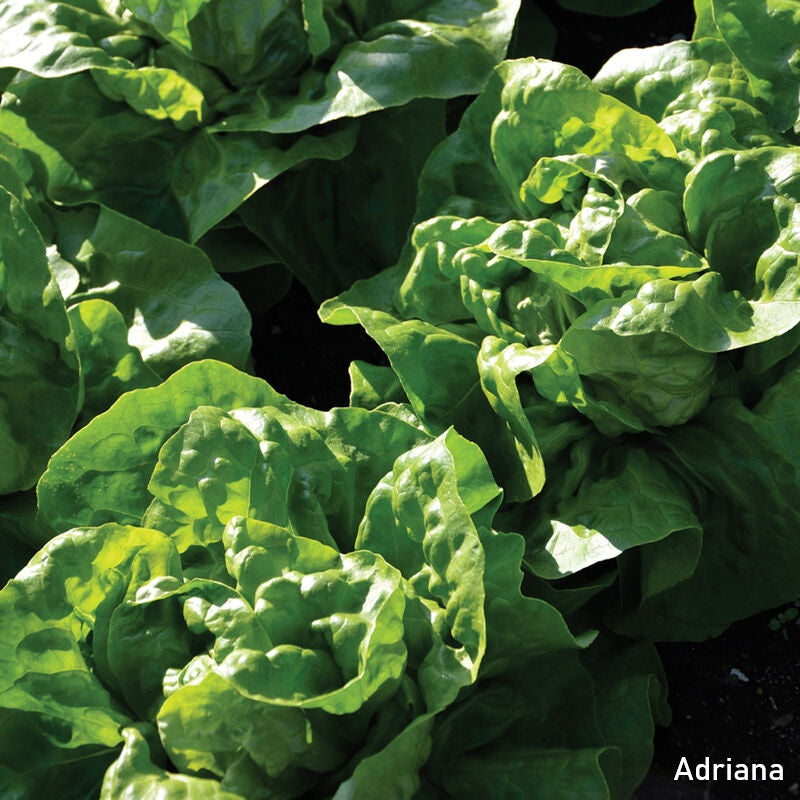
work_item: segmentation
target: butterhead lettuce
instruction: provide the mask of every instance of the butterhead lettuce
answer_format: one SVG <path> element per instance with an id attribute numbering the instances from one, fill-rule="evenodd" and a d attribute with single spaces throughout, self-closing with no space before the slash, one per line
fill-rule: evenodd
<path id="1" fill-rule="evenodd" d="M 575 634 L 551 603 L 522 591 L 523 539 L 491 527 L 502 496 L 478 447 L 450 429 L 435 437 L 423 431 L 408 405 L 387 403 L 374 410 L 352 407 L 320 412 L 297 405 L 258 380 L 216 361 L 187 365 L 156 387 L 132 390 L 82 428 L 53 458 L 38 487 L 41 522 L 56 535 L 0 593 L 2 611 L 0 705 L 3 709 L 0 786 L 7 797 L 36 796 L 57 783 L 67 798 L 183 797 L 251 800 L 255 798 L 374 797 L 376 784 L 392 797 L 480 795 L 492 769 L 479 782 L 467 780 L 478 764 L 506 765 L 493 780 L 509 787 L 521 782 L 555 791 L 554 775 L 570 770 L 569 787 L 603 797 L 635 786 L 646 768 L 649 750 L 619 734 L 618 713 L 633 714 L 646 728 L 665 715 L 660 668 L 649 646 L 608 647 L 611 640 L 578 622 Z M 624 709 L 610 701 L 624 691 Z"/>
<path id="2" fill-rule="evenodd" d="M 518 507 L 507 507 L 505 524 L 527 537 L 526 565 L 537 578 L 552 581 L 603 565 L 618 570 L 618 606 L 608 611 L 618 630 L 667 638 L 700 638 L 720 631 L 733 620 L 793 598 L 800 586 L 780 565 L 796 562 L 800 548 L 793 535 L 795 512 L 785 499 L 797 493 L 798 462 L 779 442 L 796 438 L 795 413 L 778 417 L 776 401 L 795 383 L 799 316 L 796 229 L 800 160 L 792 136 L 774 123 L 753 74 L 718 35 L 637 51 L 626 51 L 613 58 L 594 82 L 572 67 L 535 59 L 508 61 L 498 67 L 454 134 L 434 150 L 421 175 L 416 225 L 399 264 L 322 305 L 321 316 L 334 324 L 360 323 L 384 350 L 409 401 L 433 434 L 449 424 L 482 446 L 496 478 Z M 777 479 L 775 469 L 787 478 L 778 516 L 769 526 L 756 524 L 758 500 Z M 734 442 L 748 442 L 749 456 L 733 456 Z M 741 536 L 722 535 L 735 516 Z M 782 430 L 776 439 L 765 433 L 772 425 Z M 720 31 L 731 20 L 720 11 Z"/>
<path id="3" fill-rule="evenodd" d="M 282 0 L 244 4 L 228 0 L 64 1 L 12 0 L 0 10 L 0 69 L 15 71 L 5 87 L 0 113 L 0 130 L 33 155 L 41 166 L 39 184 L 49 200 L 61 204 L 99 203 L 174 236 L 207 245 L 223 272 L 241 271 L 245 258 L 255 267 L 286 263 L 320 299 L 391 262 L 399 251 L 413 207 L 416 179 L 424 158 L 443 134 L 444 99 L 478 92 L 492 67 L 504 57 L 520 0 L 478 0 L 463 5 L 445 0 L 382 2 Z M 287 238 L 283 226 L 273 223 L 276 206 L 287 219 L 320 202 L 319 173 L 323 184 L 332 184 L 322 212 L 347 224 L 351 242 L 347 248 L 321 224 L 317 234 L 327 260 L 314 271 L 307 268 L 313 253 L 302 246 L 307 234 Z M 381 193 L 364 189 L 372 180 L 394 188 L 389 210 L 399 230 L 377 242 L 359 218 L 373 216 Z M 241 217 L 238 212 L 245 200 L 256 193 L 265 195 Z M 347 163 L 326 169 L 322 162 L 339 162 L 352 156 Z M 375 111 L 388 116 L 380 122 L 368 119 Z M 268 184 L 285 175 L 273 192 Z M 221 236 L 233 250 L 224 253 Z"/>

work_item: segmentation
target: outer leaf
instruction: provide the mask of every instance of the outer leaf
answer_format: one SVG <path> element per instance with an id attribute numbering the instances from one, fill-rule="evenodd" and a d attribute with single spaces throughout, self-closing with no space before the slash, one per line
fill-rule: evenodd
<path id="1" fill-rule="evenodd" d="M 138 523 L 151 498 L 146 487 L 161 445 L 187 418 L 195 407 L 206 404 L 227 408 L 293 404 L 262 381 L 244 374 L 223 363 L 208 361 L 189 364 L 159 386 L 124 395 L 104 414 L 97 417 L 69 441 L 52 460 L 38 487 L 40 520 L 52 530 L 63 530 L 77 524 L 115 520 L 124 523 Z"/>
<path id="2" fill-rule="evenodd" d="M 86 387 L 85 399 L 81 411 L 81 418 L 84 423 L 108 408 L 120 395 L 129 390 L 157 385 L 159 377 L 142 361 L 141 353 L 127 342 L 128 329 L 122 316 L 112 303 L 98 298 L 79 302 L 69 310 L 69 319 L 81 358 L 81 366 Z"/>
<path id="3" fill-rule="evenodd" d="M 404 105 L 420 97 L 443 98 L 475 93 L 480 90 L 489 71 L 505 54 L 520 0 L 482 0 L 466 5 L 446 0 L 428 0 L 423 3 L 400 4 L 401 19 L 391 19 L 383 8 L 376 6 L 376 26 L 366 31 L 363 40 L 345 44 L 326 74 L 312 69 L 306 73 L 296 96 L 275 97 L 259 91 L 247 113 L 220 123 L 219 130 L 264 130 L 275 133 L 297 132 L 344 117 L 355 117 L 386 108 Z"/>
<path id="4" fill-rule="evenodd" d="M 369 800 L 377 785 L 381 786 L 383 791 L 398 800 L 410 800 L 416 796 L 420 786 L 419 771 L 429 756 L 433 723 L 433 715 L 427 714 L 417 718 L 388 745 L 377 753 L 366 757 L 359 762 L 350 778 L 341 784 L 334 796 L 334 800 Z"/>
<path id="5" fill-rule="evenodd" d="M 351 387 L 349 404 L 353 407 L 370 408 L 375 408 L 386 402 L 394 401 L 400 402 L 406 399 L 401 386 L 397 377 L 390 367 L 373 365 L 362 361 L 357 360 L 350 363 L 349 371 Z"/>
<path id="6" fill-rule="evenodd" d="M 341 159 L 353 149 L 355 128 L 336 122 L 407 104 L 424 97 L 441 99 L 479 91 L 490 69 L 504 56 L 520 0 L 478 0 L 466 6 L 446 0 L 394 4 L 387 8 L 375 2 L 344 10 L 321 3 L 275 3 L 265 13 L 225 0 L 185 4 L 164 0 L 130 3 L 125 12 L 100 4 L 86 8 L 63 2 L 49 4 L 36 0 L 15 0 L 4 10 L 10 39 L 0 38 L 0 66 L 22 70 L 7 95 L 0 128 L 45 161 L 50 199 L 67 203 L 100 202 L 169 232 L 195 241 L 240 205 L 246 198 L 284 172 L 313 159 Z M 36 47 L 21 46 L 36 25 Z M 120 129 L 125 129 L 125 153 L 119 151 Z M 358 259 L 336 268 L 349 274 Z M 82 133 L 91 126 L 91 147 L 87 147 Z M 292 258 L 294 268 L 303 269 L 304 261 Z"/>
<path id="7" fill-rule="evenodd" d="M 319 302 L 352 284 L 356 279 L 369 276 L 397 262 L 414 211 L 418 176 L 428 152 L 444 137 L 444 103 L 431 101 L 415 101 L 403 107 L 367 117 L 359 123 L 357 143 L 351 152 L 338 160 L 315 160 L 299 170 L 285 173 L 249 200 L 239 211 L 247 226 L 266 242 Z"/>
<path id="8" fill-rule="evenodd" d="M 487 648 L 482 667 L 481 678 L 489 678 L 513 669 L 514 665 L 555 652 L 575 650 L 589 645 L 596 632 L 590 631 L 580 636 L 573 636 L 561 614 L 550 603 L 522 592 L 523 570 L 522 566 L 525 544 L 523 537 L 515 533 L 504 533 L 481 528 L 480 535 L 486 558 L 486 566 L 484 579 L 486 599 L 485 608 L 487 627 Z"/>
<path id="9" fill-rule="evenodd" d="M 666 726 L 670 721 L 670 712 L 666 702 L 667 685 L 665 676 L 654 646 L 647 642 L 632 644 L 624 640 L 611 638 L 586 652 L 585 661 L 597 686 L 597 720 L 607 744 L 618 747 L 622 755 L 622 767 L 618 792 L 621 797 L 631 796 L 635 789 L 647 774 L 653 754 L 654 723 Z"/>
<path id="10" fill-rule="evenodd" d="M 516 663 L 508 673 L 485 683 L 481 692 L 474 693 L 440 717 L 434 732 L 434 750 L 424 774 L 448 796 L 477 798 L 500 793 L 510 797 L 522 797 L 533 792 L 555 798 L 587 797 L 610 798 L 618 774 L 619 754 L 605 746 L 594 715 L 595 686 L 573 651 Z"/>
<path id="11" fill-rule="evenodd" d="M 22 69 L 35 74 L 62 75 L 97 67 L 130 66 L 130 61 L 111 55 L 96 45 L 95 41 L 124 34 L 125 28 L 122 20 L 105 14 L 93 13 L 77 4 L 52 4 L 23 0 L 9 0 L 0 11 L 0 27 L 3 31 L 0 67 Z"/>
<path id="12" fill-rule="evenodd" d="M 799 471 L 793 452 L 800 428 L 792 399 L 800 379 L 800 374 L 794 369 L 768 391 L 751 411 L 732 397 L 715 401 L 698 420 L 674 432 L 668 442 L 685 468 L 707 490 L 703 548 L 697 568 L 690 580 L 642 605 L 641 614 L 622 615 L 621 628 L 667 639 L 686 638 L 697 640 L 716 634 L 733 621 L 784 602 L 798 591 L 796 572 L 790 567 L 798 556 L 796 538 L 786 534 L 798 514 L 786 499 L 795 496 Z M 629 572 L 631 581 L 640 581 L 636 569 Z"/>
<path id="13" fill-rule="evenodd" d="M 800 9 L 790 0 L 760 0 L 754 3 L 741 0 L 712 0 L 714 21 L 723 39 L 747 71 L 756 94 L 766 101 L 769 116 L 775 128 L 780 131 L 798 127 L 799 118 L 798 85 L 800 81 L 797 34 L 800 29 Z"/>
<path id="14" fill-rule="evenodd" d="M 70 761 L 100 757 L 110 762 L 113 750 L 120 741 L 119 728 L 130 721 L 126 713 L 94 675 L 85 655 L 87 637 L 103 607 L 118 603 L 152 575 L 165 575 L 178 568 L 175 550 L 162 534 L 147 530 L 110 525 L 96 529 L 75 529 L 51 541 L 0 594 L 5 624 L 0 642 L 1 658 L 6 665 L 0 685 L 0 704 L 6 710 L 4 742 L 24 742 L 34 745 L 21 760 L 15 762 L 16 748 L 1 748 L 5 781 L 37 784 L 36 772 L 56 782 L 63 767 L 71 774 Z M 7 778 L 9 771 L 18 773 L 18 777 Z"/>
<path id="15" fill-rule="evenodd" d="M 33 154 L 43 166 L 42 189 L 52 202 L 74 205 L 92 201 L 103 204 L 172 235 L 185 237 L 187 225 L 180 207 L 171 190 L 172 178 L 179 143 L 186 137 L 171 126 L 140 116 L 123 104 L 110 100 L 102 94 L 89 74 L 81 73 L 55 79 L 44 79 L 18 73 L 4 94 L 0 115 L 0 130 L 21 147 Z M 91 137 L 87 141 L 83 132 L 91 125 Z M 119 135 L 120 127 L 127 133 L 123 140 Z"/>
<path id="16" fill-rule="evenodd" d="M 87 73 L 52 79 L 20 76 L 8 89 L 0 115 L 0 129 L 22 147 L 35 153 L 44 162 L 47 193 L 51 200 L 72 205 L 88 202 L 98 202 L 168 233 L 195 241 L 237 208 L 251 194 L 283 172 L 311 158 L 341 158 L 352 150 L 356 129 L 346 125 L 321 136 L 309 134 L 287 141 L 266 133 L 244 133 L 233 136 L 212 136 L 205 127 L 189 133 L 140 115 L 126 105 L 106 97 Z M 91 144 L 82 135 L 88 124 L 92 126 Z M 127 131 L 121 144 L 119 129 Z"/>
<path id="17" fill-rule="evenodd" d="M 624 551 L 659 541 L 671 535 L 681 536 L 700 533 L 700 526 L 686 499 L 675 491 L 665 470 L 642 450 L 627 449 L 622 457 L 622 465 L 614 465 L 611 459 L 602 473 L 593 480 L 585 479 L 574 497 L 562 499 L 549 522 L 549 530 L 542 530 L 529 543 L 528 563 L 533 571 L 542 577 L 557 578 L 577 572 L 601 561 L 614 558 Z"/>
<path id="18" fill-rule="evenodd" d="M 76 418 L 82 388 L 78 372 L 78 362 L 63 302 L 57 284 L 50 274 L 41 237 L 19 200 L 0 187 L 0 354 L 0 464 L 0 495 L 31 488 L 43 470 L 50 455 L 66 439 Z"/>
<path id="19" fill-rule="evenodd" d="M 123 730 L 122 734 L 125 744 L 118 758 L 106 773 L 99 800 L 116 800 L 127 795 L 142 800 L 243 800 L 241 796 L 221 789 L 219 783 L 213 780 L 176 774 L 160 768 L 152 763 L 147 743 L 136 728 L 128 727 Z"/>
<path id="20" fill-rule="evenodd" d="M 234 289 L 216 274 L 202 251 L 103 207 L 97 215 L 83 213 L 76 219 L 63 220 L 56 240 L 63 256 L 79 270 L 82 289 L 70 298 L 72 302 L 96 297 L 112 302 L 121 313 L 128 329 L 127 342 L 138 349 L 146 365 L 164 378 L 189 362 L 206 357 L 224 360 L 238 367 L 244 366 L 250 351 L 250 319 L 244 304 Z"/>

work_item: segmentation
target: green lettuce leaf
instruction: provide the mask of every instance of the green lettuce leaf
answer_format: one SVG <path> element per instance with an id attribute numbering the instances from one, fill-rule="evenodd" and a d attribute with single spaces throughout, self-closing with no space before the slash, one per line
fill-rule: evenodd
<path id="1" fill-rule="evenodd" d="M 800 22 L 800 15 L 793 4 L 774 0 L 760 0 L 754 4 L 739 0 L 713 0 L 710 4 L 715 25 L 721 37 L 745 69 L 755 94 L 764 101 L 772 125 L 779 131 L 798 128 L 800 105 L 798 101 L 798 86 L 800 75 L 797 65 L 798 46 L 797 33 Z"/>
<path id="2" fill-rule="evenodd" d="M 128 328 L 123 317 L 113 304 L 103 299 L 92 299 L 82 301 L 71 307 L 68 312 L 70 325 L 81 357 L 81 368 L 86 388 L 80 419 L 84 423 L 108 408 L 120 395 L 129 390 L 156 385 L 159 381 L 158 375 L 144 363 L 139 350 L 128 343 Z"/>
<path id="3" fill-rule="evenodd" d="M 118 758 L 106 772 L 103 782 L 100 800 L 115 800 L 127 793 L 143 800 L 154 800 L 159 797 L 168 800 L 241 800 L 243 796 L 222 790 L 217 782 L 206 778 L 200 778 L 172 773 L 152 763 L 148 743 L 135 727 L 123 728 L 124 746 Z"/>
<path id="4" fill-rule="evenodd" d="M 402 107 L 365 117 L 359 126 L 357 143 L 351 152 L 338 160 L 317 160 L 280 176 L 240 207 L 239 213 L 248 229 L 255 232 L 320 302 L 359 278 L 367 277 L 396 262 L 414 213 L 418 175 L 431 149 L 444 137 L 444 102 L 419 100 Z"/>
<path id="5" fill-rule="evenodd" d="M 594 83 L 602 90 L 656 120 L 674 142 L 682 160 L 692 166 L 699 158 L 725 148 L 740 149 L 786 142 L 780 132 L 773 128 L 750 84 L 746 72 L 714 30 L 691 41 L 678 41 L 656 47 L 624 50 L 611 57 L 595 76 Z"/>
<path id="6" fill-rule="evenodd" d="M 43 471 L 50 456 L 68 437 L 77 416 L 83 390 L 75 341 L 71 333 L 64 303 L 57 284 L 49 270 L 43 240 L 21 201 L 0 186 L 0 369 L 0 463 L 0 495 L 32 488 Z"/>
<path id="7" fill-rule="evenodd" d="M 64 446 L 51 461 L 47 473 L 38 484 L 39 516 L 43 525 L 56 533 L 83 524 L 97 524 L 112 520 L 127 524 L 139 522 L 151 499 L 147 485 L 162 444 L 184 422 L 195 407 L 205 404 L 226 407 L 291 404 L 263 382 L 221 363 L 209 361 L 189 364 L 159 386 L 123 395 L 107 412 L 96 417 Z"/>
<path id="8" fill-rule="evenodd" d="M 170 0 L 91 4 L 13 0 L 0 13 L 0 70 L 19 70 L 5 88 L 0 118 L 0 130 L 38 161 L 37 184 L 50 200 L 64 204 L 100 203 L 172 235 L 197 242 L 242 206 L 247 199 L 283 175 L 279 184 L 254 206 L 248 223 L 320 299 L 391 263 L 399 251 L 413 207 L 416 176 L 427 153 L 442 136 L 443 99 L 479 92 L 491 69 L 504 57 L 520 0 L 477 0 L 465 6 L 447 1 L 333 4 L 293 0 L 256 11 L 227 0 L 181 3 Z M 302 245 L 271 221 L 273 209 L 294 202 L 299 212 L 291 217 L 303 226 Z M 373 201 L 392 196 L 389 213 L 396 229 L 380 238 L 373 231 L 386 229 L 386 216 Z M 317 218 L 345 223 L 352 234 L 330 241 L 330 226 Z M 318 230 L 313 245 L 300 215 L 313 206 L 310 220 Z M 364 185 L 367 180 L 394 186 L 390 194 Z M 307 264 L 321 251 L 325 260 L 313 271 Z M 320 176 L 333 193 L 317 192 Z M 364 222 L 369 216 L 383 221 L 378 227 Z"/>
<path id="9" fill-rule="evenodd" d="M 77 270 L 79 282 L 67 299 L 69 304 L 90 300 L 103 300 L 113 304 L 121 316 L 127 329 L 127 343 L 139 351 L 145 366 L 163 378 L 188 363 L 205 358 L 217 358 L 240 368 L 245 366 L 250 350 L 250 316 L 237 292 L 217 274 L 202 251 L 106 208 L 53 213 L 55 245 L 60 257 Z"/>
<path id="10" fill-rule="evenodd" d="M 4 741 L 15 745 L 1 747 L 2 769 L 0 776 L 5 791 L 18 791 L 20 786 L 31 788 L 46 785 L 46 776 L 64 766 L 71 775 L 73 760 L 83 764 L 96 781 L 98 768 L 111 762 L 114 750 L 121 740 L 120 727 L 131 722 L 125 707 L 112 697 L 95 675 L 86 656 L 89 636 L 99 614 L 136 590 L 153 575 L 169 574 L 179 567 L 175 551 L 168 539 L 158 532 L 112 525 L 94 529 L 75 529 L 52 541 L 0 592 L 0 602 L 6 622 L 0 642 L 3 660 L 7 665 L 0 687 L 0 704 L 4 709 Z"/>
<path id="11" fill-rule="evenodd" d="M 522 537 L 490 530 L 502 497 L 480 448 L 450 429 L 433 439 L 406 408 L 385 402 L 379 409 L 344 408 L 322 413 L 292 403 L 262 382 L 211 360 L 187 366 L 156 387 L 132 390 L 82 428 L 54 457 L 39 487 L 40 519 L 56 530 L 71 518 L 119 518 L 96 527 L 75 527 L 55 537 L 0 593 L 0 606 L 7 605 L 6 658 L 13 666 L 0 699 L 16 741 L 49 742 L 19 764 L 0 746 L 0 777 L 14 793 L 71 775 L 74 758 L 93 759 L 89 773 L 101 796 L 239 797 L 370 796 L 370 782 L 383 775 L 395 796 L 411 799 L 423 787 L 436 742 L 435 729 L 450 709 L 490 687 L 523 659 L 547 672 L 559 653 L 571 660 L 595 638 L 591 630 L 575 636 L 552 605 L 522 592 Z M 68 741 L 41 729 L 50 719 L 70 730 Z M 55 677 L 73 687 L 68 697 L 53 690 Z M 138 516 L 146 522 L 141 528 L 123 521 Z M 595 692 L 586 676 L 586 698 Z M 49 691 L 39 691 L 46 674 Z"/>
<path id="12" fill-rule="evenodd" d="M 704 38 L 615 55 L 593 82 L 573 68 L 534 59 L 507 62 L 497 68 L 455 133 L 435 149 L 421 174 L 416 223 L 397 266 L 324 303 L 319 315 L 331 324 L 361 324 L 383 349 L 410 403 L 427 429 L 436 434 L 450 426 L 480 445 L 506 498 L 497 523 L 524 536 L 526 585 L 569 618 L 642 637 L 700 639 L 720 632 L 733 621 L 794 597 L 798 590 L 789 572 L 766 564 L 792 564 L 794 512 L 785 506 L 799 465 L 789 449 L 797 428 L 787 402 L 798 367 L 797 148 L 775 123 L 746 63 L 711 29 L 718 10 L 700 20 Z M 620 779 L 630 788 L 636 771 Z M 646 692 L 646 679 L 631 691 Z"/>

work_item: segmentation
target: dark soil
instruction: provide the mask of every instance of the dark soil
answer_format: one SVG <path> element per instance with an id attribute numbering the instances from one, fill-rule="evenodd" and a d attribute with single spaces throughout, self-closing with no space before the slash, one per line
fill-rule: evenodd
<path id="1" fill-rule="evenodd" d="M 800 796 L 800 685 L 797 680 L 800 657 L 800 629 L 795 622 L 784 623 L 776 632 L 769 628 L 782 609 L 777 609 L 736 624 L 720 637 L 700 644 L 677 643 L 660 645 L 659 649 L 668 677 L 673 719 L 671 727 L 657 730 L 655 755 L 650 774 L 635 795 L 635 800 L 774 800 Z M 674 779 L 683 755 L 694 766 L 708 756 L 711 763 L 754 764 L 781 764 L 785 780 L 780 782 L 690 781 L 686 778 Z"/>
<path id="2" fill-rule="evenodd" d="M 770 625 L 782 608 L 733 625 L 724 635 L 701 644 L 673 643 L 659 646 L 669 681 L 673 721 L 670 727 L 657 732 L 652 770 L 635 795 L 635 800 L 775 800 L 800 796 L 800 686 L 797 667 L 800 660 L 800 628 L 793 620 L 772 631 Z M 321 324 L 316 315 L 316 307 L 302 287 L 294 283 L 287 296 L 271 310 L 254 316 L 255 340 L 263 348 L 254 352 L 258 374 L 295 401 L 322 409 L 347 404 L 349 389 L 347 367 L 352 358 L 386 364 L 382 351 L 357 326 L 338 328 Z M 657 7 L 625 19 L 590 17 L 561 10 L 554 0 L 539 0 L 558 30 L 555 59 L 576 65 L 592 76 L 610 55 L 625 47 L 653 45 L 692 35 L 693 17 L 691 0 L 663 0 Z M 714 762 L 781 764 L 784 772 L 783 782 L 692 781 L 673 778 L 684 755 L 693 767 L 707 757 Z"/>
<path id="3" fill-rule="evenodd" d="M 375 364 L 388 364 L 386 357 L 374 341 L 358 325 L 339 327 L 323 324 L 317 316 L 317 307 L 303 287 L 295 280 L 284 298 L 267 312 L 253 315 L 253 352 L 256 374 L 268 381 L 274 388 L 299 403 L 321 409 L 349 405 L 349 386 L 348 366 L 351 361 L 359 359 Z"/>

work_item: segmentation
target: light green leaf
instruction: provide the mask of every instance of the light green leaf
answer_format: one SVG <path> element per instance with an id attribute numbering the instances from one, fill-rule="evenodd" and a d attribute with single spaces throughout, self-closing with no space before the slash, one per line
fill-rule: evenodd
<path id="1" fill-rule="evenodd" d="M 188 421 L 161 447 L 147 488 L 155 499 L 144 515 L 147 524 L 168 533 L 181 553 L 194 545 L 206 546 L 221 541 L 224 527 L 235 516 L 256 516 L 279 525 L 288 523 L 288 495 L 292 466 L 290 458 L 280 444 L 259 438 L 245 424 L 218 408 L 202 406 L 192 411 Z"/>
<path id="2" fill-rule="evenodd" d="M 187 130 L 200 126 L 209 113 L 202 91 L 174 70 L 157 67 L 142 67 L 135 70 L 116 67 L 95 72 L 93 77 L 102 93 L 112 100 L 127 103 L 137 114 L 156 120 L 167 120 L 172 122 L 178 130 Z"/>
<path id="3" fill-rule="evenodd" d="M 176 551 L 161 533 L 111 524 L 97 529 L 75 529 L 52 540 L 0 593 L 5 623 L 0 640 L 0 657 L 6 665 L 0 684 L 0 703 L 6 714 L 4 742 L 23 741 L 36 745 L 19 764 L 7 762 L 8 751 L 3 747 L 4 766 L 21 774 L 19 780 L 26 781 L 26 774 L 42 770 L 53 780 L 58 780 L 59 771 L 73 760 L 103 756 L 109 761 L 120 740 L 120 727 L 130 722 L 127 712 L 98 680 L 87 657 L 87 642 L 98 616 L 133 593 L 153 575 L 166 575 L 179 568 Z"/>
<path id="4" fill-rule="evenodd" d="M 130 796 L 142 800 L 243 800 L 242 796 L 223 790 L 215 780 L 178 774 L 158 767 L 152 763 L 147 742 L 135 727 L 127 727 L 122 732 L 124 745 L 117 760 L 109 768 L 104 778 L 100 800 L 116 800 L 121 797 Z"/>
<path id="5" fill-rule="evenodd" d="M 677 41 L 658 47 L 624 50 L 614 56 L 603 66 L 594 79 L 599 88 L 661 123 L 661 127 L 669 134 L 684 161 L 691 166 L 701 157 L 724 148 L 745 149 L 752 146 L 783 143 L 783 138 L 768 122 L 752 89 L 746 72 L 714 30 L 705 38 L 698 38 L 694 41 Z"/>
<path id="6" fill-rule="evenodd" d="M 158 386 L 123 395 L 111 408 L 77 433 L 51 460 L 48 470 L 39 483 L 38 490 L 40 520 L 47 528 L 57 531 L 76 525 L 100 523 L 111 520 L 127 523 L 138 523 L 151 500 L 147 485 L 162 445 L 188 418 L 192 410 L 201 405 L 210 405 L 224 408 L 293 405 L 264 382 L 219 362 L 203 361 L 186 366 Z"/>
<path id="7" fill-rule="evenodd" d="M 386 402 L 402 402 L 406 399 L 399 381 L 396 375 L 390 367 L 373 365 L 356 359 L 349 366 L 349 373 L 351 386 L 349 403 L 351 406 L 370 409 L 375 408 Z"/>
<path id="8" fill-rule="evenodd" d="M 409 613 L 429 619 L 436 633 L 432 640 L 415 639 L 412 650 L 424 699 L 429 712 L 449 705 L 460 687 L 475 681 L 485 648 L 486 634 L 483 610 L 484 596 L 483 588 L 484 554 L 477 531 L 470 517 L 494 500 L 498 492 L 484 459 L 478 448 L 451 430 L 430 443 L 411 450 L 398 459 L 391 473 L 372 491 L 355 546 L 380 553 L 401 571 L 411 588 L 410 602 L 419 607 Z M 448 628 L 447 635 L 437 630 L 439 615 Z"/>

